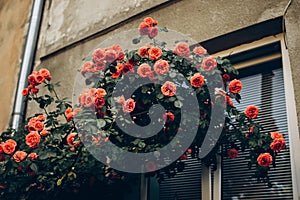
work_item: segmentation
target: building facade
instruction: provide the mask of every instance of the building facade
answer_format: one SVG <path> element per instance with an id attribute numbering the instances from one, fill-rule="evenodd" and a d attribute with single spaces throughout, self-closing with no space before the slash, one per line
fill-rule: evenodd
<path id="1" fill-rule="evenodd" d="M 283 199 L 300 199 L 300 158 L 298 154 L 299 150 L 300 98 L 300 79 L 298 79 L 300 60 L 300 21 L 300 2 L 296 0 L 272 0 L 264 1 L 220 0 L 216 1 L 198 0 L 155 0 L 151 1 L 141 0 L 88 0 L 66 0 L 62 1 L 52 0 L 45 1 L 34 66 L 48 68 L 56 81 L 63 82 L 58 95 L 72 98 L 73 87 L 77 71 L 80 66 L 82 59 L 86 56 L 97 46 L 112 35 L 137 27 L 143 18 L 149 16 L 159 21 L 160 26 L 166 26 L 170 29 L 187 35 L 206 48 L 210 54 L 229 58 L 241 72 L 243 80 L 248 81 L 252 87 L 263 88 L 259 97 L 249 89 L 244 95 L 253 104 L 256 98 L 261 107 L 265 106 L 265 113 L 286 113 L 280 118 L 273 117 L 279 124 L 273 125 L 284 131 L 288 139 L 288 152 L 283 160 L 278 182 L 285 181 L 281 194 Z M 225 159 L 220 158 L 221 165 L 213 172 L 208 168 L 191 162 L 191 170 L 176 181 L 185 185 L 189 176 L 200 180 L 183 189 L 183 194 L 178 190 L 179 186 L 171 187 L 174 181 L 158 184 L 151 180 L 143 180 L 140 187 L 140 199 L 192 199 L 196 198 L 207 199 L 271 199 L 268 189 L 257 192 L 256 196 L 246 196 L 252 191 L 243 191 L 243 187 L 239 187 L 226 181 L 235 179 L 226 170 L 240 165 L 238 161 L 228 168 Z M 2 130 L 9 125 L 9 121 L 13 108 L 13 104 L 19 68 L 19 61 L 25 39 L 23 34 L 26 29 L 24 25 L 28 23 L 32 5 L 34 1 L 21 1 L 15 3 L 14 12 L 18 9 L 21 16 L 14 18 L 17 22 L 9 21 L 12 1 L 1 1 L 0 14 L 4 16 L 0 27 L 1 31 L 0 36 L 1 56 L 4 61 L 0 68 L 2 76 L 0 89 L 6 98 L 1 98 L 1 111 L 3 108 L 0 124 Z M 269 73 L 274 73 L 276 83 L 264 82 L 271 79 Z M 274 101 L 274 103 L 264 104 L 263 97 Z M 199 191 L 199 195 L 195 197 L 188 196 L 189 188 L 194 195 Z M 11 25 L 18 24 L 12 28 L 15 35 L 11 34 L 11 30 L 3 26 L 11 27 Z M 37 108 L 30 107 L 28 113 L 34 112 Z M 261 54 L 250 54 L 253 49 Z M 240 193 L 235 193 L 229 188 L 235 188 Z M 274 193 L 273 199 L 278 199 L 278 193 Z M 7 52 L 13 58 L 8 60 Z M 282 91 L 273 94 L 272 90 Z M 8 73 L 7 65 L 12 67 Z M 242 170 L 236 176 L 244 174 Z M 237 185 L 244 185 L 245 180 Z M 266 73 L 266 68 L 272 71 Z M 11 37 L 12 42 L 8 42 Z M 282 178 L 286 175 L 287 179 Z"/>

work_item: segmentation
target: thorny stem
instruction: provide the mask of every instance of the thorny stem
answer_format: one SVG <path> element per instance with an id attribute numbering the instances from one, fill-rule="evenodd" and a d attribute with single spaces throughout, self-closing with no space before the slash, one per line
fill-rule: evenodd
<path id="1" fill-rule="evenodd" d="M 53 92 L 57 100 L 61 101 L 57 94 L 57 91 L 56 93 L 54 86 L 53 88 Z M 76 125 L 75 127 L 74 119 L 73 121 L 72 119 L 73 129 L 75 129 Z M 64 116 L 67 121 L 67 117 L 65 113 L 63 113 Z"/>
<path id="2" fill-rule="evenodd" d="M 46 108 L 44 107 L 42 108 L 47 117 L 49 117 L 50 116 Z M 37 94 L 33 94 L 34 100 L 37 104 L 38 103 L 36 99 L 38 98 Z M 51 125 L 55 128 L 56 128 L 56 125 L 54 124 Z"/>

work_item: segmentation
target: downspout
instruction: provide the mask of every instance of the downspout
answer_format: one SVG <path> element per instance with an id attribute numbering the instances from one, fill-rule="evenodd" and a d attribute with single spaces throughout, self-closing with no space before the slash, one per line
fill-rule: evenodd
<path id="1" fill-rule="evenodd" d="M 23 89 L 27 86 L 27 78 L 33 69 L 33 65 L 39 32 L 43 10 L 44 4 L 44 0 L 34 0 L 32 8 L 31 17 L 27 35 L 25 47 L 23 56 L 22 61 L 19 77 L 15 98 L 14 106 L 12 116 L 11 127 L 16 130 L 18 130 L 20 124 L 25 116 L 25 112 L 26 102 L 24 102 L 24 98 L 21 93 Z"/>

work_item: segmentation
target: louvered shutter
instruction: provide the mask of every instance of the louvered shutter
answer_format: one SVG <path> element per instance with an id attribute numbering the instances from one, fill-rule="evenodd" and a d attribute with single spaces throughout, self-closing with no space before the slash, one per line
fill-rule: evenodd
<path id="1" fill-rule="evenodd" d="M 222 199 L 226 200 L 229 199 L 244 199 L 263 200 L 278 199 L 282 200 L 287 199 L 293 199 L 292 181 L 288 135 L 288 130 L 284 90 L 283 73 L 281 65 L 281 59 L 279 59 L 268 63 L 264 63 L 260 66 L 256 66 L 243 71 L 241 74 L 246 77 L 240 78 L 243 84 L 243 88 L 241 93 L 242 99 L 241 104 L 235 104 L 240 110 L 244 110 L 247 105 L 256 105 L 260 108 L 259 120 L 263 126 L 266 132 L 278 131 L 283 134 L 287 143 L 287 148 L 279 153 L 276 159 L 277 165 L 275 169 L 271 166 L 270 179 L 273 183 L 273 187 L 269 188 L 266 183 L 258 183 L 256 179 L 251 177 L 254 173 L 255 168 L 249 170 L 247 161 L 244 156 L 246 154 L 240 151 L 238 158 L 232 159 L 225 157 L 222 160 Z M 247 76 L 252 70 L 253 75 Z M 257 71 L 262 71 L 261 73 L 257 73 Z"/>
<path id="2" fill-rule="evenodd" d="M 194 159 L 190 158 L 185 161 L 186 162 L 186 166 L 184 171 L 176 174 L 175 177 L 170 178 L 166 178 L 165 180 L 160 183 L 159 190 L 159 200 L 201 200 L 201 161 Z"/>

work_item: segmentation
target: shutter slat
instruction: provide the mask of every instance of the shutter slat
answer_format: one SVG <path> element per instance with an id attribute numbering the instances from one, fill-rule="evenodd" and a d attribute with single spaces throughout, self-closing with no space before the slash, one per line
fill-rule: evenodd
<path id="1" fill-rule="evenodd" d="M 201 163 L 202 162 L 197 159 L 193 159 L 189 157 L 185 162 L 186 163 L 185 170 L 176 174 L 175 177 L 169 178 L 168 179 L 165 175 L 165 180 L 160 183 L 160 187 L 159 191 L 160 195 L 160 200 L 174 200 L 176 196 L 178 198 L 176 199 L 185 200 L 200 200 L 201 198 Z"/>
<path id="2" fill-rule="evenodd" d="M 259 183 L 256 179 L 252 177 L 255 171 L 255 166 L 249 170 L 248 165 L 248 161 L 244 157 L 248 152 L 239 152 L 239 156 L 235 159 L 223 158 L 222 173 L 222 199 L 251 199 L 255 200 L 284 199 L 293 199 L 292 180 L 290 161 L 290 155 L 288 147 L 288 133 L 286 109 L 283 82 L 282 68 L 273 70 L 274 76 L 258 74 L 240 79 L 245 87 L 242 89 L 241 96 L 245 98 L 241 100 L 241 104 L 234 104 L 238 109 L 242 111 L 249 105 L 256 105 L 260 108 L 259 117 L 257 121 L 263 125 L 263 132 L 268 133 L 266 132 L 278 131 L 283 134 L 287 143 L 287 148 L 280 152 L 276 157 L 276 169 L 272 165 L 269 174 L 270 180 L 272 181 L 273 187 L 269 188 L 266 183 Z M 263 86 L 264 91 L 260 91 Z M 264 111 L 265 108 L 269 109 Z"/>

